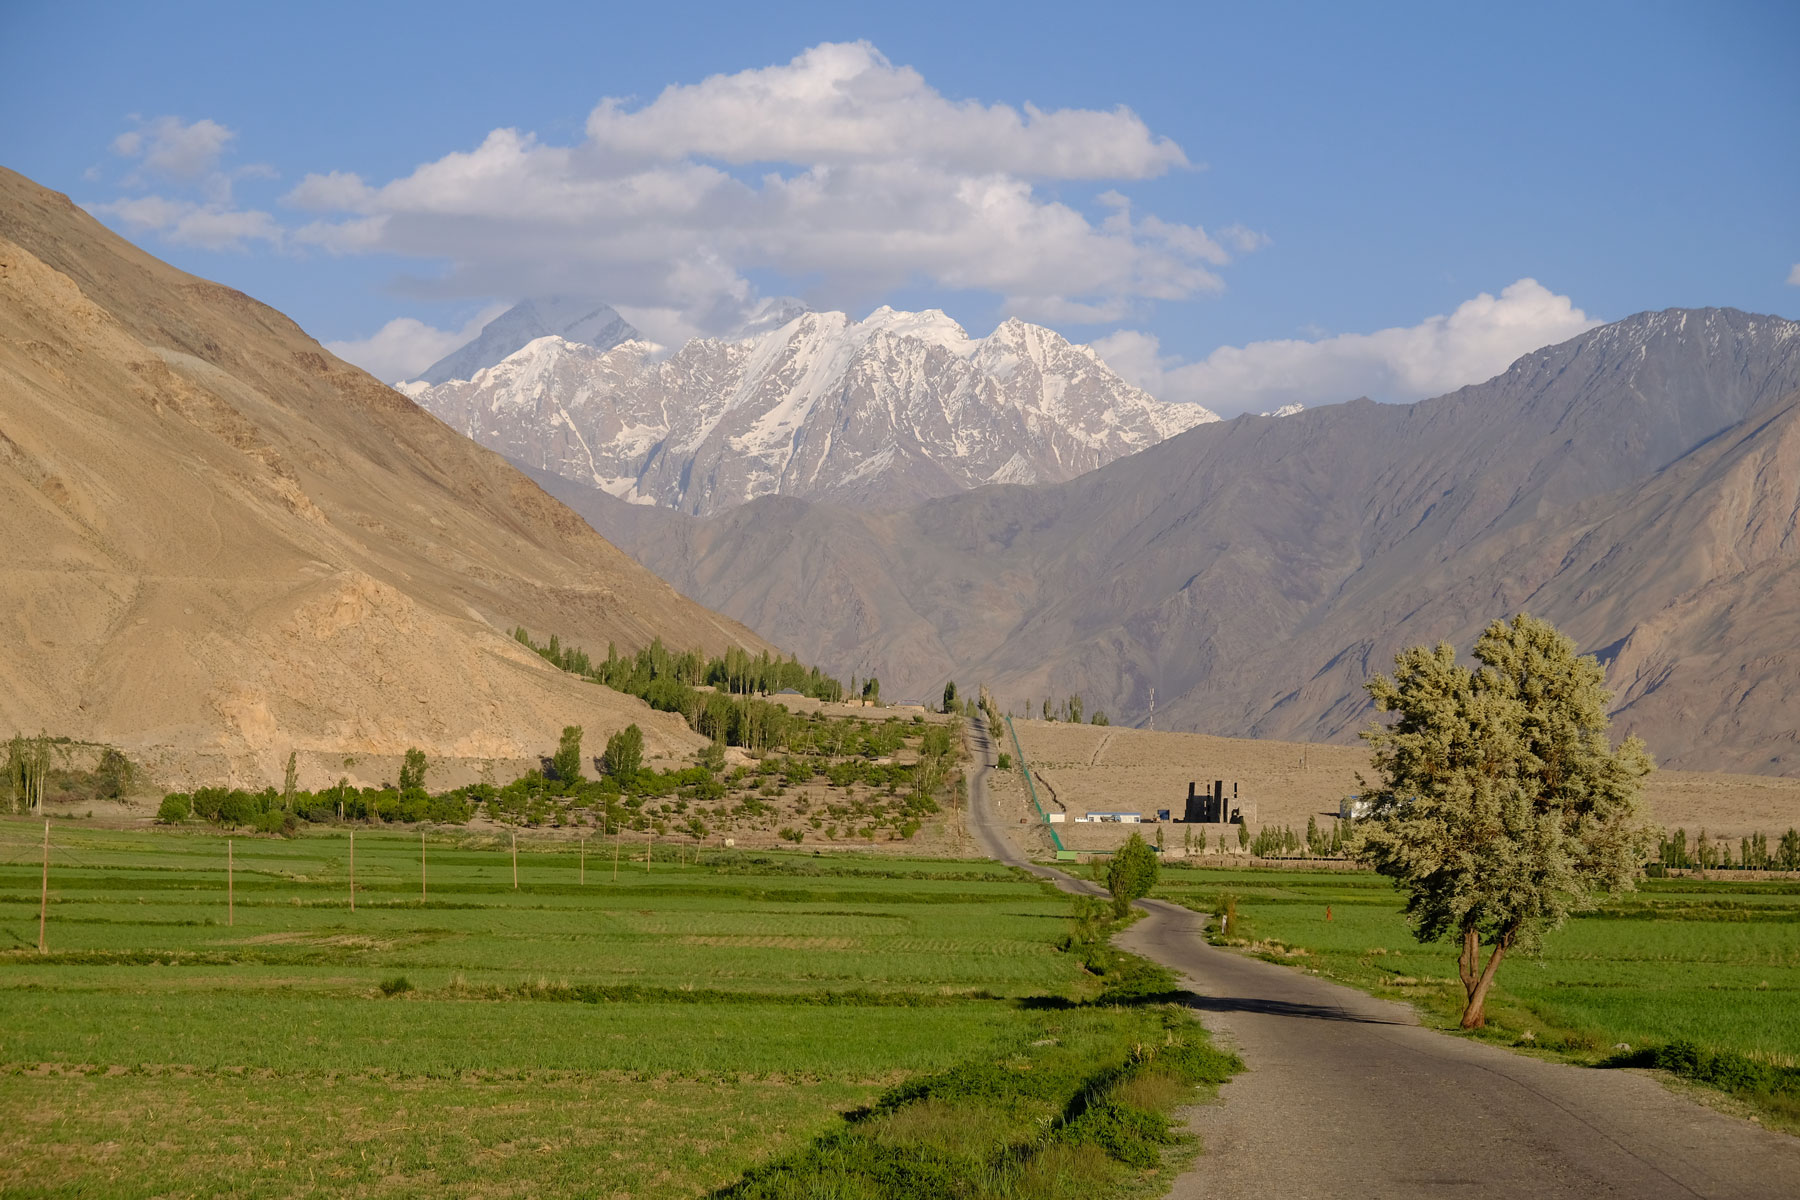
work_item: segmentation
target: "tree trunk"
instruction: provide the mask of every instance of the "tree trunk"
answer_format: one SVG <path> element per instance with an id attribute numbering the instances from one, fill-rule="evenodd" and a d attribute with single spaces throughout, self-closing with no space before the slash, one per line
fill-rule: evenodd
<path id="1" fill-rule="evenodd" d="M 1485 967 L 1470 986 L 1470 975 L 1465 974 L 1464 978 L 1468 991 L 1468 1002 L 1460 1022 L 1463 1029 L 1477 1029 L 1485 1026 L 1485 1001 L 1500 964 L 1514 937 L 1510 931 L 1497 941 Z M 1476 935 L 1471 931 L 1465 931 L 1465 954 L 1472 965 L 1477 959 L 1478 941 L 1471 941 Z"/>
<path id="2" fill-rule="evenodd" d="M 1472 996 L 1479 981 L 1479 932 L 1474 926 L 1470 925 L 1462 930 L 1462 947 L 1458 961 L 1458 973 L 1465 989 L 1466 996 Z"/>

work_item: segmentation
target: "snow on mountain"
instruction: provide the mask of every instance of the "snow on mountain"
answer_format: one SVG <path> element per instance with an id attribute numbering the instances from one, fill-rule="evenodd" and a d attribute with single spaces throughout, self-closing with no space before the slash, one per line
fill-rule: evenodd
<path id="1" fill-rule="evenodd" d="M 451 380 L 472 378 L 481 368 L 493 366 L 538 338 L 553 335 L 604 351 L 641 335 L 610 306 L 590 299 L 564 296 L 550 296 L 522 301 L 484 326 L 477 338 L 428 367 L 415 382 L 438 385 Z"/>
<path id="2" fill-rule="evenodd" d="M 696 339 L 669 357 L 642 340 L 599 349 L 563 336 L 542 336 L 470 377 L 407 392 L 454 428 L 520 462 L 604 489 L 628 500 L 708 515 L 768 493 L 834 499 L 868 508 L 895 507 L 993 482 L 1029 483 L 1067 480 L 1218 416 L 1196 405 L 1162 403 L 1121 379 L 1092 350 L 1014 318 L 976 339 L 941 311 L 901 312 L 883 306 L 860 323 L 839 312 L 813 313 L 791 307 L 763 316 L 788 315 L 780 326 L 737 339 Z"/>

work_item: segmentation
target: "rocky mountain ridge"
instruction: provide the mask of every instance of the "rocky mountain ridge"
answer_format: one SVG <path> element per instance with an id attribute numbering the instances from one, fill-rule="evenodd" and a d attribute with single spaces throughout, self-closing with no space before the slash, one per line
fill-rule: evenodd
<path id="1" fill-rule="evenodd" d="M 878 674 L 897 693 L 931 695 L 946 679 L 985 684 L 1015 709 L 1077 692 L 1118 722 L 1145 723 L 1154 688 L 1157 728 L 1300 740 L 1351 741 L 1370 715 L 1361 685 L 1404 645 L 1445 640 L 1465 650 L 1483 623 L 1524 609 L 1554 621 L 1607 663 L 1621 731 L 1640 731 L 1672 766 L 1781 774 L 1800 770 L 1793 716 L 1800 700 L 1800 323 L 1714 308 L 1644 313 L 1522 357 L 1496 379 L 1410 406 L 1359 401 L 1201 426 L 1065 484 L 981 489 L 878 515 L 772 497 L 703 521 L 626 505 L 558 480 L 545 485 L 665 579 L 777 640 L 803 638 L 821 662 L 841 673 Z"/>
<path id="2" fill-rule="evenodd" d="M 1122 380 L 1091 350 L 1015 318 L 1002 323 L 989 337 L 975 339 L 942 312 L 906 313 L 883 307 L 858 323 L 842 313 L 799 313 L 773 329 L 738 339 L 697 339 L 669 356 L 640 340 L 601 350 L 560 337 L 542 337 L 467 380 L 406 389 L 420 405 L 459 431 L 519 462 L 590 485 L 631 502 L 655 504 L 698 515 L 718 513 L 764 495 L 791 495 L 872 509 L 889 508 L 991 484 L 1065 481 L 1217 416 L 1197 406 L 1164 404 Z"/>
<path id="3" fill-rule="evenodd" d="M 487 323 L 475 338 L 426 368 L 413 383 L 439 384 L 455 379 L 470 379 L 481 369 L 493 366 L 537 338 L 557 336 L 604 351 L 625 342 L 639 339 L 641 334 L 608 305 L 592 299 L 563 296 L 525 299 Z"/>

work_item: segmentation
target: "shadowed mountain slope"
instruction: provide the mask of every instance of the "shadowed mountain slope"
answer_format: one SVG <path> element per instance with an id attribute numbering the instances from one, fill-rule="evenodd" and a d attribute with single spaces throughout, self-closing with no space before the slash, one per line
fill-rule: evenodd
<path id="1" fill-rule="evenodd" d="M 120 239 L 61 196 L 0 170 L 0 681 L 0 728 L 102 739 L 131 748 L 175 776 L 279 781 L 288 752 L 298 750 L 307 787 L 338 778 L 346 756 L 397 754 L 416 744 L 434 758 L 507 759 L 548 751 L 563 724 L 584 724 L 590 739 L 636 720 L 659 751 L 698 744 L 681 721 L 552 669 L 505 635 L 514 623 L 603 650 L 609 640 L 631 648 L 658 636 L 680 648 L 766 647 L 746 629 L 689 601 L 631 561 L 501 459 L 453 432 L 402 396 L 328 354 L 284 316 L 230 289 L 183 274 Z"/>
<path id="2" fill-rule="evenodd" d="M 1117 720 L 1145 721 L 1154 687 L 1158 727 L 1283 738 L 1350 740 L 1368 717 L 1361 684 L 1406 644 L 1444 639 L 1465 649 L 1486 620 L 1525 609 L 1555 621 L 1609 663 L 1621 729 L 1641 731 L 1672 765 L 1779 773 L 1800 767 L 1792 717 L 1800 672 L 1795 390 L 1800 388 L 1800 324 L 1723 309 L 1645 313 L 1524 357 L 1497 379 L 1408 407 L 1356 401 L 1278 419 L 1251 417 L 1200 427 L 1059 486 L 986 488 L 879 517 L 762 501 L 699 524 L 556 490 L 656 572 L 777 640 L 802 637 L 836 670 L 879 673 L 885 686 L 925 695 L 947 678 L 985 682 L 1009 705 L 1078 693 Z"/>

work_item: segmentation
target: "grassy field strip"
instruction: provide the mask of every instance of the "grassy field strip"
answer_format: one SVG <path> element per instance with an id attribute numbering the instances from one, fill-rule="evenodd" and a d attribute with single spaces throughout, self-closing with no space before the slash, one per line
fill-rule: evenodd
<path id="1" fill-rule="evenodd" d="M 8 1122 L 0 1137 L 0 1193 L 10 1197 L 119 1196 L 474 1196 L 567 1195 L 693 1197 L 735 1177 L 745 1166 L 813 1137 L 838 1121 L 837 1112 L 869 1102 L 876 1087 L 835 1082 L 638 1081 L 566 1076 L 469 1081 L 434 1079 L 143 1077 L 103 1076 L 0 1082 Z"/>
<path id="2" fill-rule="evenodd" d="M 1069 953 L 1069 902 L 998 864 L 720 851 L 628 863 L 590 857 L 584 884 L 577 844 L 534 840 L 519 849 L 519 889 L 513 889 L 510 838 L 461 831 L 426 838 L 429 893 L 418 897 L 418 836 L 358 830 L 355 911 L 349 908 L 347 831 L 235 840 L 229 917 L 223 837 L 211 832 L 53 829 L 48 954 L 36 953 L 39 877 L 30 822 L 4 821 L 0 883 L 0 1192 L 9 1196 L 587 1194 L 676 1198 L 731 1185 L 760 1161 L 797 1180 L 818 1146 L 847 1137 L 990 1173 L 1020 1196 L 1063 1195 L 1044 1180 L 1081 1179 L 1084 1200 L 1111 1195 L 1184 1152 L 1159 1113 L 1223 1069 L 1189 1019 L 1146 997 L 1090 1004 L 1119 978 L 1104 955 Z M 1055 1095 L 978 1102 L 989 1141 L 946 1150 L 925 1102 L 969 1113 L 969 1097 L 901 1095 L 914 1081 L 965 1076 L 1056 1080 Z M 1158 1042 L 1186 1048 L 1155 1071 L 1143 1065 Z M 1030 1189 L 1016 1190 L 1025 1157 L 1039 1164 Z M 1109 1117 L 1082 1118 L 1105 1097 Z"/>
<path id="3" fill-rule="evenodd" d="M 1638 1050 L 1683 1042 L 1782 1068 L 1800 1067 L 1800 882 L 1716 882 L 1682 879 L 1644 881 L 1639 890 L 1579 917 L 1547 937 L 1542 954 L 1509 961 L 1501 970 L 1489 1008 L 1489 1028 L 1477 1036 L 1593 1063 L 1619 1058 L 1621 1044 Z M 1212 914 L 1232 895 L 1239 920 L 1228 941 L 1262 955 L 1416 1005 L 1432 1023 L 1452 1027 L 1463 1000 L 1451 947 L 1415 943 L 1388 882 L 1372 875 L 1289 871 L 1166 872 L 1155 894 Z M 1782 1120 L 1800 1119 L 1800 1098 L 1770 1094 L 1759 1101 Z"/>

